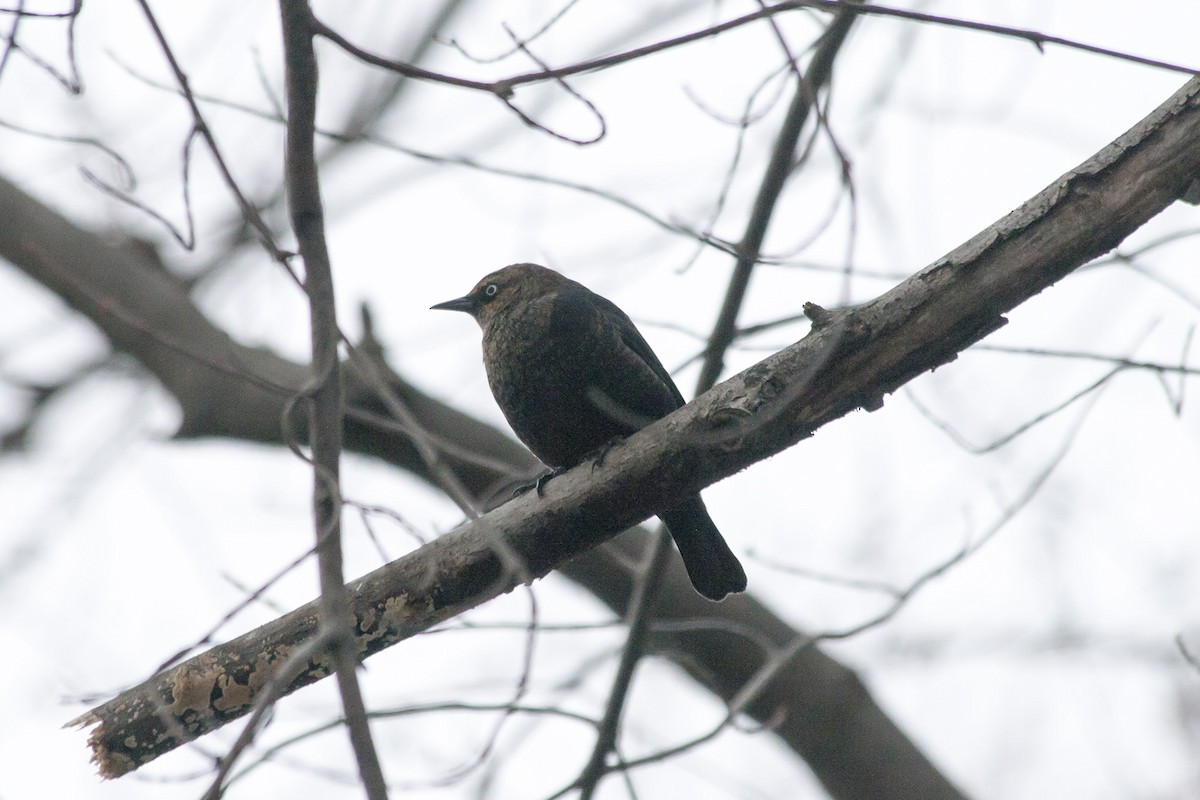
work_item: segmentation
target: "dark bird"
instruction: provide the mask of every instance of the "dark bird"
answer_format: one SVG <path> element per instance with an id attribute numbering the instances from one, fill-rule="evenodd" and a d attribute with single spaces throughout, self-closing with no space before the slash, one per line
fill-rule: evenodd
<path id="1" fill-rule="evenodd" d="M 466 312 L 477 321 L 483 332 L 483 359 L 492 393 L 515 433 L 554 473 L 570 467 L 684 405 L 682 394 L 631 319 L 612 302 L 550 269 L 532 264 L 516 264 L 488 274 L 467 295 L 431 307 Z M 715 601 L 746 589 L 747 579 L 740 562 L 730 550 L 698 494 L 658 514 L 673 536 L 694 588 L 703 596 Z"/>

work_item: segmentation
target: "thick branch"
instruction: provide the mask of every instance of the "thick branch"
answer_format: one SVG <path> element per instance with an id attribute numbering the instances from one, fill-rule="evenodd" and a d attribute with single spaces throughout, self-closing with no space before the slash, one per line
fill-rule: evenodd
<path id="1" fill-rule="evenodd" d="M 829 312 L 810 306 L 815 328 L 807 338 L 737 375 L 611 450 L 598 471 L 585 464 L 550 483 L 543 498 L 531 492 L 351 584 L 358 645 L 363 658 L 515 587 L 517 574 L 503 566 L 511 556 L 522 560 L 528 575 L 540 576 L 672 502 L 794 444 L 824 424 L 859 407 L 877 408 L 884 395 L 917 375 L 951 361 L 957 353 L 1005 323 L 1001 315 L 1109 249 L 1184 193 L 1200 171 L 1200 81 L 1197 77 L 1126 134 L 1022 206 L 945 257 L 877 299 L 848 311 Z M 99 723 L 90 738 L 103 773 L 118 775 L 244 713 L 276 663 L 314 633 L 317 607 L 313 603 L 155 677 L 80 718 L 82 724 Z M 289 688 L 294 689 L 325 676 L 327 667 L 313 663 Z"/>

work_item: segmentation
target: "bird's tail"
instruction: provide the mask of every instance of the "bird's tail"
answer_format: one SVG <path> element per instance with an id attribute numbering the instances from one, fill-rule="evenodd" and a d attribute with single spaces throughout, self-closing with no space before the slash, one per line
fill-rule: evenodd
<path id="1" fill-rule="evenodd" d="M 709 515 L 701 498 L 697 495 L 681 504 L 659 514 L 674 539 L 692 583 L 699 594 L 713 601 L 721 601 L 727 594 L 745 591 L 747 580 L 743 567 L 728 546 Z"/>

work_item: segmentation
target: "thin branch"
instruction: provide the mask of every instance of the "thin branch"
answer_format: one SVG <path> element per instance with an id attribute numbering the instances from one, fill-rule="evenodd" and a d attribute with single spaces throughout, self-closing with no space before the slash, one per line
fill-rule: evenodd
<path id="1" fill-rule="evenodd" d="M 372 145 L 384 150 L 402 154 L 429 164 L 457 166 L 497 176 L 529 181 L 570 190 L 601 199 L 629 212 L 666 232 L 687 237 L 726 253 L 733 254 L 733 248 L 728 244 L 701 234 L 689 227 L 663 218 L 630 199 L 592 185 L 551 175 L 494 165 L 466 156 L 436 153 L 411 147 L 377 134 L 317 128 L 317 134 L 340 144 L 355 142 Z M 191 92 L 195 99 L 220 107 L 235 110 L 263 120 L 284 124 L 283 115 L 217 96 Z M 154 80 L 121 61 L 115 54 L 110 54 L 114 61 L 128 73 L 147 85 L 177 94 L 182 94 L 181 90 Z M 363 196 L 371 196 L 373 192 L 365 191 Z M 388 177 L 389 184 L 396 178 Z"/>
<path id="2" fill-rule="evenodd" d="M 552 717 L 578 722 L 593 728 L 597 725 L 596 721 L 586 715 L 555 706 L 503 703 L 474 703 L 448 701 L 427 703 L 386 710 L 370 711 L 371 720 L 383 720 L 401 717 L 450 712 L 462 712 L 483 713 L 502 712 L 508 715 L 527 715 L 537 717 Z M 345 724 L 344 718 L 338 718 L 293 735 L 264 749 L 255 759 L 249 762 L 227 782 L 225 786 L 230 786 L 266 763 L 274 761 L 282 754 L 295 745 L 319 735 L 336 729 Z M 413 785 L 427 786 L 432 784 L 421 783 Z"/>
<path id="3" fill-rule="evenodd" d="M 160 223 L 184 250 L 191 251 L 195 246 L 195 228 L 191 195 L 191 175 L 192 147 L 199 132 L 194 126 L 186 137 L 180 159 L 180 171 L 181 189 L 186 225 L 185 230 L 181 231 L 161 213 L 138 200 L 128 191 L 120 190 L 100 178 L 89 169 L 81 166 L 80 171 L 86 181 L 105 194 L 140 211 Z"/>
<path id="4" fill-rule="evenodd" d="M 792 167 L 801 132 L 817 100 L 817 92 L 831 80 L 833 63 L 856 17 L 848 12 L 834 18 L 805 75 L 798 77 L 792 101 L 767 166 L 745 231 L 736 248 L 738 259 L 706 350 L 704 362 L 697 383 L 698 393 L 715 384 L 724 369 L 724 354 L 734 340 L 737 317 L 743 303 L 753 269 L 763 245 L 768 227 Z"/>
<path id="5" fill-rule="evenodd" d="M 8 44 L 0 58 L 0 77 L 1 79 L 5 70 L 13 53 L 18 51 L 18 47 L 16 41 L 17 36 L 24 13 L 25 0 L 19 0 L 18 4 L 13 13 L 11 25 L 6 37 Z"/>
<path id="6" fill-rule="evenodd" d="M 1178 374 L 1182 376 L 1191 376 L 1200 375 L 1200 367 L 1187 366 L 1185 357 L 1179 364 L 1133 359 L 1123 356 L 1116 356 L 1085 351 L 1065 350 L 1051 348 L 981 344 L 973 346 L 972 351 L 978 351 L 1017 355 L 1097 361 L 1126 369 L 1144 370 L 1164 374 Z M 1185 342 L 1190 339 L 1190 333 Z"/>
<path id="7" fill-rule="evenodd" d="M 890 17 L 919 22 L 998 35 L 1003 37 L 1021 39 L 1029 42 L 1042 53 L 1047 45 L 1054 45 L 1104 56 L 1128 62 L 1191 75 L 1200 74 L 1200 69 L 1126 53 L 1032 30 L 978 22 L 909 10 L 873 5 L 858 5 L 852 0 L 805 0 L 794 5 L 851 11 L 857 14 Z M 793 5 L 785 2 L 773 7 Z"/>
<path id="8" fill-rule="evenodd" d="M 420 788 L 445 787 L 454 784 L 485 764 L 494 750 L 502 729 L 519 709 L 529 687 L 537 638 L 540 632 L 538 624 L 539 615 L 536 596 L 532 589 L 527 587 L 526 594 L 530 603 L 530 617 L 524 628 L 525 642 L 520 676 L 511 699 L 499 707 L 500 714 L 493 724 L 484 744 L 473 757 L 463 764 L 432 780 L 408 781 L 398 784 L 399 789 L 409 791 Z"/>
<path id="9" fill-rule="evenodd" d="M 136 185 L 136 177 L 128 161 L 112 147 L 93 137 L 77 136 L 66 134 L 57 134 L 33 129 L 4 120 L 0 120 L 0 127 L 30 136 L 45 140 L 82 145 L 97 149 L 113 160 L 119 172 L 119 176 L 122 183 L 131 187 Z"/>
<path id="10" fill-rule="evenodd" d="M 583 145 L 596 144 L 607 135 L 607 125 L 603 116 L 597 107 L 571 86 L 562 78 L 555 78 L 554 82 L 586 107 L 596 119 L 599 125 L 599 131 L 591 139 L 578 139 L 555 131 L 536 121 L 517 106 L 509 95 L 499 95 L 502 102 L 529 126 L 542 131 L 554 137 L 572 144 Z M 518 49 L 545 71 L 551 69 L 529 49 L 526 42 L 520 40 L 508 27 L 504 26 L 506 32 L 514 42 Z"/>
<path id="11" fill-rule="evenodd" d="M 670 535 L 664 526 L 660 524 L 646 556 L 642 575 L 635 583 L 627 614 L 628 632 L 603 716 L 598 727 L 596 740 L 590 758 L 574 785 L 581 789 L 580 800 L 591 800 L 602 778 L 607 772 L 607 757 L 617 749 L 617 739 L 624 707 L 637 665 L 645 648 L 653 617 L 650 612 L 662 574 L 674 549 Z"/>
<path id="12" fill-rule="evenodd" d="M 945 434 L 963 450 L 974 455 L 979 455 L 993 452 L 1007 445 L 1032 428 L 1060 413 L 1082 399 L 1105 388 L 1114 376 L 1123 371 L 1124 367 L 1118 366 L 1062 401 L 1041 412 L 1002 435 L 983 445 L 976 445 L 967 439 L 947 422 L 937 417 L 930 408 L 922 403 L 910 388 L 906 388 L 905 395 L 920 415 Z"/>
<path id="13" fill-rule="evenodd" d="M 0 13 L 6 13 L 14 16 L 14 23 L 7 34 L 0 34 L 0 40 L 7 42 L 8 46 L 4 56 L 6 62 L 10 53 L 19 52 L 63 87 L 69 94 L 78 95 L 82 93 L 83 88 L 79 73 L 75 45 L 75 34 L 79 13 L 82 7 L 82 0 L 74 0 L 72 8 L 65 12 L 32 12 L 24 10 L 24 2 L 19 3 L 19 7 L 0 9 Z M 47 61 L 20 44 L 17 40 L 18 22 L 25 19 L 66 19 L 66 55 L 68 66 L 68 73 L 61 72 Z"/>
<path id="14" fill-rule="evenodd" d="M 255 588 L 237 586 L 248 595 L 232 608 L 224 613 L 219 620 L 197 639 L 190 644 L 174 653 L 153 670 L 153 675 L 172 666 L 189 653 L 211 643 L 219 631 L 239 614 L 251 605 L 263 599 L 264 594 L 273 586 L 289 574 L 307 559 L 313 555 L 316 547 L 308 549 L 269 577 Z"/>
<path id="15" fill-rule="evenodd" d="M 420 423 L 409 407 L 386 381 L 381 361 L 353 345 L 343 337 L 342 341 L 348 352 L 350 360 L 358 369 L 362 378 L 391 415 L 397 428 L 409 436 L 420 457 L 424 461 L 437 484 L 455 503 L 470 520 L 480 516 L 479 500 L 466 487 L 445 460 L 444 455 L 454 455 L 454 449 L 442 447 L 442 440 L 431 435 Z"/>
<path id="16" fill-rule="evenodd" d="M 0 7 L 0 14 L 6 14 L 38 19 L 56 19 L 71 18 L 77 16 L 81 9 L 82 4 L 82 0 L 73 0 L 72 7 L 69 11 L 58 12 L 36 11 L 29 11 L 24 8 L 24 2 L 20 2 L 16 7 Z"/>
<path id="17" fill-rule="evenodd" d="M 854 577 L 834 574 L 789 563 L 784 563 L 774 558 L 761 557 L 751 551 L 747 555 L 770 569 L 789 575 L 828 585 L 874 594 L 880 594 L 895 598 L 899 597 L 903 592 L 902 588 L 887 582 L 875 579 Z"/>
<path id="18" fill-rule="evenodd" d="M 859 0 L 784 0 L 760 10 L 686 34 L 658 41 L 648 45 L 563 67 L 520 74 L 496 81 L 481 81 L 434 72 L 403 62 L 385 58 L 360 48 L 320 21 L 315 22 L 317 32 L 350 54 L 366 63 L 413 78 L 491 93 L 502 99 L 510 97 L 516 87 L 602 70 L 712 37 L 782 13 L 809 8 L 835 13 L 845 12 L 855 15 L 883 16 L 986 33 L 1030 42 L 1042 52 L 1047 44 L 1074 49 L 1133 63 L 1191 75 L 1200 74 L 1199 69 L 1126 53 L 1034 31 L 863 3 Z"/>
<path id="19" fill-rule="evenodd" d="M 466 58 L 476 63 L 486 64 L 500 61 L 514 54 L 520 50 L 520 46 L 516 45 L 510 50 L 502 51 L 496 55 L 486 57 L 470 54 L 456 39 L 452 38 L 441 42 L 453 48 Z M 579 3 L 579 0 L 568 0 L 560 9 L 556 11 L 532 34 L 526 37 L 522 37 L 521 41 L 525 44 L 535 41 L 546 33 L 560 20 Z"/>
<path id="20" fill-rule="evenodd" d="M 267 251 L 291 276 L 298 286 L 303 284 L 291 269 L 289 263 L 290 254 L 278 247 L 274 240 L 273 234 L 255 207 L 242 192 L 223 156 L 212 131 L 208 125 L 191 90 L 189 80 L 176 58 L 147 0 L 137 0 L 167 61 L 179 87 L 180 92 L 190 109 L 195 130 L 204 140 L 227 187 L 233 196 L 244 218 L 259 233 L 260 243 Z"/>
<path id="21" fill-rule="evenodd" d="M 773 85 L 781 75 L 785 75 L 791 67 L 791 63 L 772 71 L 747 97 L 740 117 L 735 120 L 725 119 L 709 108 L 685 86 L 685 93 L 704 113 L 722 123 L 736 126 L 738 129 L 730 159 L 713 202 L 707 221 L 701 226 L 693 253 L 678 270 L 683 273 L 701 256 L 706 246 L 715 246 L 728 254 L 736 256 L 736 246 L 729 242 L 719 241 L 714 232 L 717 223 L 724 211 L 737 176 L 750 126 L 764 118 L 780 99 L 787 84 L 786 79 L 779 80 L 776 92 L 756 112 L 755 107 L 760 95 Z"/>
<path id="22" fill-rule="evenodd" d="M 288 202 L 293 227 L 305 267 L 304 287 L 309 297 L 312 345 L 312 383 L 308 391 L 309 429 L 314 475 L 313 501 L 320 583 L 319 630 L 328 642 L 351 742 L 365 791 L 370 800 L 387 800 L 387 787 L 371 734 L 365 704 L 356 673 L 358 658 L 345 582 L 340 530 L 342 506 L 339 472 L 343 431 L 342 387 L 338 348 L 341 337 L 337 324 L 331 264 L 324 233 L 324 214 L 321 201 L 314 142 L 318 80 L 310 12 L 306 0 L 280 0 L 286 74 L 288 118 L 286 152 L 286 175 Z"/>

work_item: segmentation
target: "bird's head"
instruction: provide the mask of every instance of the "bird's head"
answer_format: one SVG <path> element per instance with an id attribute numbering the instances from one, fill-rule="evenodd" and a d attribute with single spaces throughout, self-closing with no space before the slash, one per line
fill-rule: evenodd
<path id="1" fill-rule="evenodd" d="M 458 298 L 433 305 L 430 309 L 462 311 L 471 314 L 485 331 L 496 316 L 516 304 L 531 303 L 542 297 L 550 295 L 570 281 L 553 270 L 534 264 L 526 263 L 511 265 L 491 273 L 480 280 L 468 294 Z"/>

